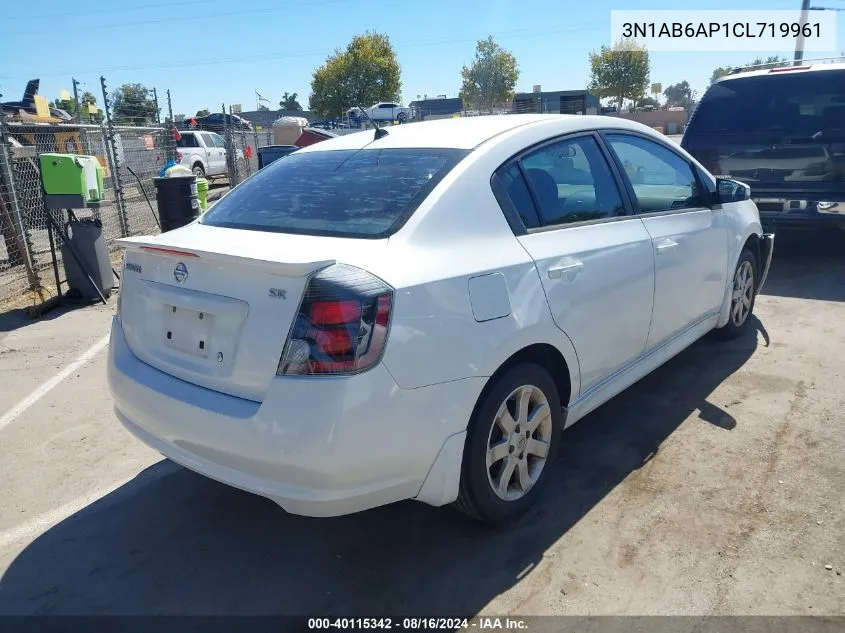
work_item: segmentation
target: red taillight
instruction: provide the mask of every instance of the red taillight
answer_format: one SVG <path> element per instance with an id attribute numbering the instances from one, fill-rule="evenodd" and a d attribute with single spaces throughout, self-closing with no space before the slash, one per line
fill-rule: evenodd
<path id="1" fill-rule="evenodd" d="M 358 373 L 373 367 L 382 356 L 386 343 L 392 305 L 392 289 L 381 280 L 362 270 L 347 265 L 334 265 L 325 269 L 313 277 L 310 281 L 281 358 L 277 375 L 317 375 Z"/>
<path id="2" fill-rule="evenodd" d="M 361 315 L 361 304 L 357 301 L 326 301 L 316 302 L 311 305 L 311 317 L 313 322 L 318 325 L 324 325 L 343 324 L 357 321 Z"/>

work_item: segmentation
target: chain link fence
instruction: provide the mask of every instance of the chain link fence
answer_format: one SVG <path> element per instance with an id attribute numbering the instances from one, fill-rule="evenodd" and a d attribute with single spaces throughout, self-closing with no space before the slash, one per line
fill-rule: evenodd
<path id="1" fill-rule="evenodd" d="M 80 118 L 80 103 L 71 104 L 75 122 L 45 123 L 0 114 L 0 311 L 21 304 L 21 300 L 36 302 L 59 294 L 64 278 L 60 234 L 49 229 L 48 212 L 61 228 L 67 224 L 66 210 L 46 210 L 43 202 L 39 155 L 46 153 L 67 153 L 95 156 L 104 174 L 104 200 L 97 208 L 72 211 L 79 218 L 92 217 L 101 221 L 104 238 L 116 264 L 118 249 L 116 239 L 159 232 L 154 181 L 164 166 L 178 159 L 176 132 L 168 90 L 166 105 L 159 104 L 156 91 L 150 91 L 152 98 L 129 108 L 125 102 L 116 107 L 107 88 L 105 78 L 100 78 L 103 102 L 102 120 L 93 124 L 88 116 Z M 224 137 L 226 160 L 225 179 L 232 188 L 259 171 L 258 149 L 275 144 L 273 128 L 250 130 L 222 104 L 224 126 L 208 130 Z M 350 133 L 371 127 L 368 122 L 341 120 L 330 131 L 335 134 Z M 216 200 L 226 191 L 220 185 L 220 177 L 215 175 Z"/>
<path id="2" fill-rule="evenodd" d="M 39 155 L 46 153 L 93 155 L 102 166 L 104 178 L 104 200 L 94 209 L 71 210 L 79 218 L 91 217 L 101 220 L 103 235 L 115 261 L 117 256 L 116 240 L 123 237 L 153 233 L 159 231 L 153 180 L 167 163 L 175 157 L 175 142 L 169 122 L 160 123 L 156 96 L 154 123 L 142 125 L 122 125 L 120 119 L 150 119 L 149 112 L 135 114 L 124 107 L 116 121 L 110 109 L 112 105 L 102 79 L 105 105 L 102 123 L 42 123 L 30 118 L 0 113 L 0 289 L 0 310 L 46 299 L 57 294 L 64 276 L 61 249 L 61 233 L 49 230 L 48 212 L 60 228 L 66 225 L 68 217 L 66 210 L 46 210 L 43 202 Z"/>

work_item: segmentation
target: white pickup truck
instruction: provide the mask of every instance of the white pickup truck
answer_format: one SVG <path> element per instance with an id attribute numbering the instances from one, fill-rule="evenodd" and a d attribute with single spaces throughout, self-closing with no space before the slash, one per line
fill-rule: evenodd
<path id="1" fill-rule="evenodd" d="M 366 113 L 372 121 L 397 121 L 400 123 L 404 123 L 412 118 L 412 113 L 410 108 L 402 106 L 394 102 L 379 102 L 366 109 Z M 364 119 L 359 108 L 355 107 L 347 111 L 347 117 L 351 119 Z"/>
<path id="2" fill-rule="evenodd" d="M 193 172 L 199 178 L 214 178 L 228 175 L 227 160 L 227 151 L 224 138 L 217 133 L 205 131 L 180 131 L 181 137 L 177 142 L 176 161 Z M 243 161 L 243 155 L 241 151 L 237 150 L 236 160 Z"/>

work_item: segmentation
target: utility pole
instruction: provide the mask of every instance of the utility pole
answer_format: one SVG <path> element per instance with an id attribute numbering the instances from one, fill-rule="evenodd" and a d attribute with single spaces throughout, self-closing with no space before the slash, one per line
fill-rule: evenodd
<path id="1" fill-rule="evenodd" d="M 794 65 L 797 66 L 801 64 L 803 60 L 804 48 L 804 37 L 803 33 L 804 27 L 807 23 L 810 0 L 802 0 L 800 23 L 800 30 L 796 42 L 796 46 L 794 58 Z"/>
<path id="2" fill-rule="evenodd" d="M 78 96 L 78 86 L 80 82 L 74 78 L 72 78 L 73 93 L 74 97 L 75 109 L 75 123 L 81 123 L 80 104 Z"/>

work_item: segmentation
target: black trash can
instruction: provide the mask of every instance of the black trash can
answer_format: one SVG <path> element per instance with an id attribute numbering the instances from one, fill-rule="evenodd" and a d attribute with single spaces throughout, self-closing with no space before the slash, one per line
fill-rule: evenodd
<path id="1" fill-rule="evenodd" d="M 196 178 L 193 174 L 189 176 L 178 176 L 167 178 L 154 178 L 156 193 L 159 219 L 162 233 L 190 224 L 200 215 L 200 208 L 197 189 Z"/>
<path id="2" fill-rule="evenodd" d="M 88 280 L 88 275 L 106 299 L 110 296 L 114 280 L 107 245 L 102 233 L 102 222 L 98 219 L 77 219 L 71 213 L 64 229 L 69 238 L 69 243 L 65 242 L 61 245 L 62 258 L 67 282 L 70 291 L 87 299 L 98 299 L 99 297 Z M 71 245 L 79 257 L 79 263 L 71 250 Z"/>

